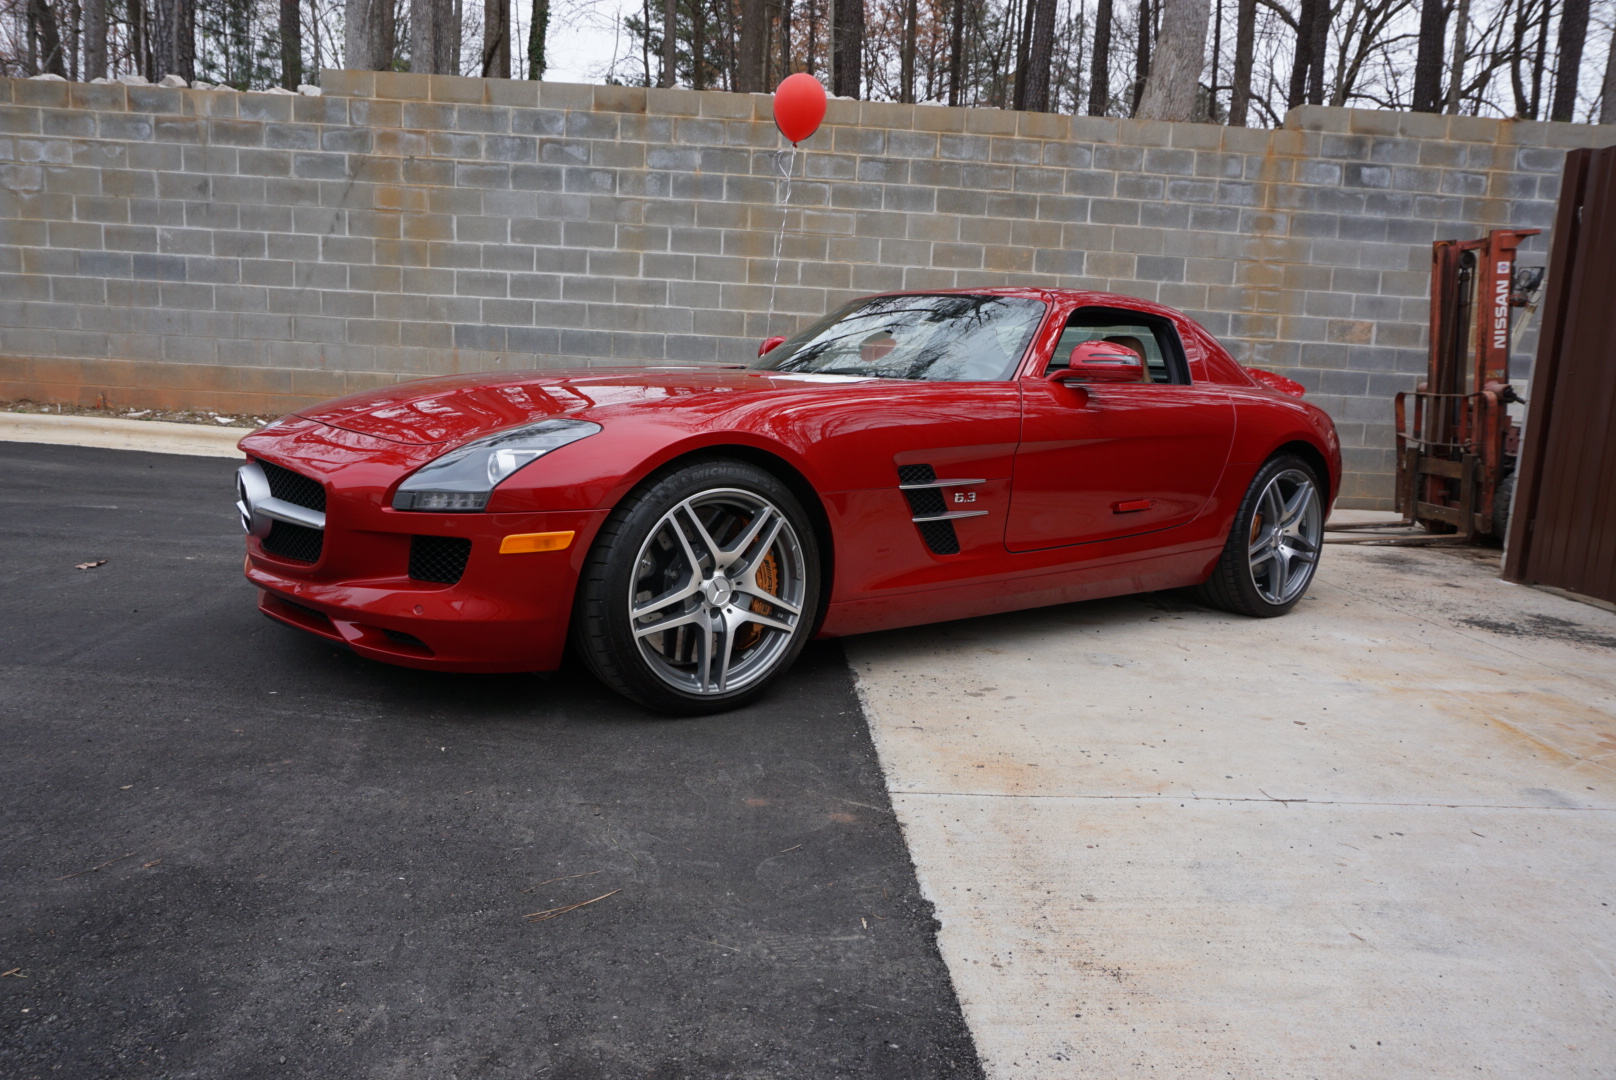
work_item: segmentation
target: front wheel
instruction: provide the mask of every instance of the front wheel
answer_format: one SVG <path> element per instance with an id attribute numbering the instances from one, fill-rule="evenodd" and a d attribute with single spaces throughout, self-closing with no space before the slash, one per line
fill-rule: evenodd
<path id="1" fill-rule="evenodd" d="M 608 687 L 641 704 L 670 714 L 693 715 L 735 708 L 755 698 L 793 663 L 811 631 L 819 600 L 819 559 L 814 531 L 798 500 L 778 478 L 748 463 L 712 459 L 688 465 L 657 478 L 623 500 L 602 530 L 583 569 L 573 623 L 574 642 L 588 666 Z"/>
<path id="2" fill-rule="evenodd" d="M 1306 592 L 1316 571 L 1322 547 L 1324 512 L 1319 481 L 1311 466 L 1297 456 L 1286 454 L 1271 459 L 1257 474 L 1242 501 L 1224 550 L 1209 580 L 1195 589 L 1198 598 L 1216 608 L 1256 617 L 1272 617 L 1288 613 Z"/>

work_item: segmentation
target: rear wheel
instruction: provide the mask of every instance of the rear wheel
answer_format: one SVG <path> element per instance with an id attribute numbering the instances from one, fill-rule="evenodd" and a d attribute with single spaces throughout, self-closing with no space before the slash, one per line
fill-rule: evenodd
<path id="1" fill-rule="evenodd" d="M 656 710 L 684 716 L 736 708 L 758 696 L 793 663 L 806 641 L 819 600 L 819 561 L 814 532 L 801 506 L 788 488 L 768 472 L 737 460 L 711 460 L 687 465 L 656 479 L 625 499 L 602 529 L 581 576 L 573 628 L 576 647 L 594 674 L 613 690 Z"/>
<path id="2" fill-rule="evenodd" d="M 1306 592 L 1315 573 L 1322 548 L 1324 515 L 1320 483 L 1311 466 L 1293 454 L 1274 457 L 1258 472 L 1243 499 L 1222 555 L 1209 580 L 1195 589 L 1199 599 L 1218 608 L 1255 617 L 1279 616 L 1289 612 Z"/>

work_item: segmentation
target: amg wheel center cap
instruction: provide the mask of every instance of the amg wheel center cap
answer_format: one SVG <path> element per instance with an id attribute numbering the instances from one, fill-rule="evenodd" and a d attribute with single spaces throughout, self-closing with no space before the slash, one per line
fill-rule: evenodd
<path id="1" fill-rule="evenodd" d="M 728 603 L 734 595 L 735 590 L 733 585 L 728 578 L 720 575 L 705 582 L 702 587 L 703 594 L 710 605 L 716 607 L 720 607 Z"/>

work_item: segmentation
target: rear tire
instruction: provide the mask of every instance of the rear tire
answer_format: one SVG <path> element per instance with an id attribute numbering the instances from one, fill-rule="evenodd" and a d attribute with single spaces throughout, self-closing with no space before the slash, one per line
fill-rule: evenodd
<path id="1" fill-rule="evenodd" d="M 1211 606 L 1252 617 L 1272 617 L 1287 614 L 1306 593 L 1316 571 L 1322 547 L 1324 518 L 1320 482 L 1311 465 L 1295 455 L 1283 454 L 1270 459 L 1253 480 L 1239 508 L 1224 550 L 1209 580 L 1194 589 L 1197 599 Z"/>
<path id="2" fill-rule="evenodd" d="M 685 465 L 649 480 L 617 506 L 597 537 L 580 577 L 572 627 L 574 647 L 595 676 L 611 689 L 643 706 L 674 715 L 699 715 L 741 707 L 763 694 L 794 662 L 810 634 L 819 603 L 820 567 L 816 536 L 809 519 L 792 492 L 772 474 L 744 462 L 716 458 Z"/>

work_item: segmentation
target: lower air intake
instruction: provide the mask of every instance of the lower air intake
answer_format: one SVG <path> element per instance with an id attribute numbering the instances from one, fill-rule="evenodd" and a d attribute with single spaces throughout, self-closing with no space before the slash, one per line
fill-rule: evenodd
<path id="1" fill-rule="evenodd" d="M 417 535 L 412 538 L 408 576 L 415 580 L 446 584 L 456 584 L 463 575 L 471 549 L 471 541 L 465 538 Z"/>

